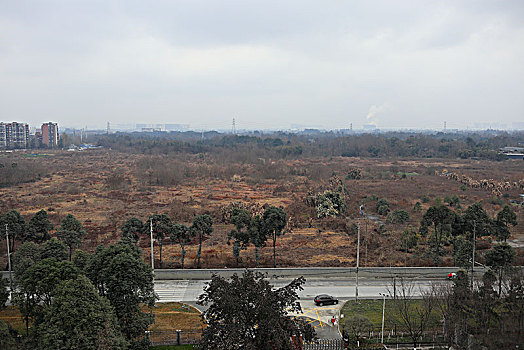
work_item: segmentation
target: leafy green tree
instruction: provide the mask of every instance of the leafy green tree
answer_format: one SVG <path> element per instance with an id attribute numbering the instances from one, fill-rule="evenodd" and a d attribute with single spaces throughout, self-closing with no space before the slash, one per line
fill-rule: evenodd
<path id="1" fill-rule="evenodd" d="M 51 305 L 45 310 L 41 322 L 36 326 L 39 344 L 42 349 L 58 350 L 65 349 L 126 349 L 128 344 L 120 332 L 118 323 L 113 309 L 105 298 L 99 296 L 93 284 L 84 275 L 74 280 L 66 280 L 59 285 Z"/>
<path id="2" fill-rule="evenodd" d="M 84 271 L 86 266 L 87 266 L 90 256 L 90 254 L 82 250 L 76 249 L 72 257 L 72 262 L 79 270 Z"/>
<path id="3" fill-rule="evenodd" d="M 414 206 L 413 209 L 414 212 L 420 212 L 422 209 L 421 203 L 417 201 Z"/>
<path id="4" fill-rule="evenodd" d="M 420 236 L 415 229 L 410 226 L 410 227 L 406 228 L 403 232 L 400 239 L 400 247 L 398 248 L 405 250 L 407 253 L 411 249 L 415 248 L 417 246 Z"/>
<path id="5" fill-rule="evenodd" d="M 399 210 L 397 209 L 387 215 L 386 221 L 393 224 L 403 224 L 409 221 L 410 217 L 408 212 L 404 210 Z"/>
<path id="6" fill-rule="evenodd" d="M 453 243 L 453 257 L 455 265 L 466 269 L 470 267 L 471 263 L 473 247 L 472 240 L 467 238 L 463 235 L 459 235 L 454 238 Z"/>
<path id="7" fill-rule="evenodd" d="M 293 349 L 292 336 L 303 334 L 306 341 L 313 339 L 314 331 L 310 325 L 288 315 L 288 312 L 301 312 L 301 307 L 297 301 L 298 297 L 297 291 L 302 290 L 302 286 L 305 281 L 303 277 L 297 278 L 284 287 L 273 289 L 262 273 L 246 270 L 241 277 L 235 274 L 229 280 L 214 274 L 212 280 L 205 288 L 197 303 L 210 307 L 203 313 L 208 325 L 203 334 L 201 345 L 203 350 L 211 349 L 215 350 L 244 349 L 270 350 L 275 349 L 289 350 Z"/>
<path id="8" fill-rule="evenodd" d="M 501 243 L 503 244 L 495 245 L 491 250 L 487 252 L 485 256 L 486 260 L 486 264 L 492 268 L 497 274 L 499 284 L 498 293 L 500 297 L 502 290 L 502 283 L 504 275 L 510 266 L 510 264 L 514 261 L 516 254 L 513 248 L 505 243 Z"/>
<path id="9" fill-rule="evenodd" d="M 1 310 L 6 307 L 6 303 L 9 297 L 9 290 L 6 288 L 9 286 L 9 282 L 7 279 L 1 278 L 0 279 L 0 310 Z"/>
<path id="10" fill-rule="evenodd" d="M 27 231 L 26 240 L 32 241 L 37 243 L 41 243 L 46 241 L 50 238 L 49 231 L 53 229 L 53 224 L 49 221 L 47 212 L 44 210 L 40 210 L 31 218 L 27 226 Z"/>
<path id="11" fill-rule="evenodd" d="M 150 266 L 141 259 L 141 250 L 129 241 L 122 241 L 114 245 L 97 247 L 95 253 L 91 255 L 85 270 L 87 275 L 98 290 L 99 295 L 107 298 L 114 309 L 123 334 L 130 343 L 132 349 L 147 349 L 149 342 L 144 333 L 153 322 L 153 314 L 142 311 L 141 306 L 146 304 L 150 309 L 154 306 L 155 298 L 153 282 L 153 274 Z"/>
<path id="12" fill-rule="evenodd" d="M 498 240 L 506 242 L 507 238 L 509 238 L 510 234 L 509 227 L 511 225 L 515 227 L 518 223 L 516 214 L 507 204 L 497 215 L 495 223 L 495 233 Z"/>
<path id="13" fill-rule="evenodd" d="M 68 214 L 62 221 L 60 229 L 57 234 L 58 238 L 64 242 L 69 248 L 69 261 L 71 259 L 73 248 L 77 246 L 81 243 L 83 238 L 88 234 L 83 228 L 81 223 L 72 215 Z"/>
<path id="14" fill-rule="evenodd" d="M 35 262 L 33 265 L 27 268 L 17 282 L 17 289 L 13 296 L 14 304 L 18 307 L 26 325 L 26 335 L 29 335 L 29 322 L 42 315 L 43 308 L 50 305 L 54 292 L 59 283 L 65 280 L 75 278 L 80 273 L 70 262 L 66 261 L 58 262 L 53 258 L 49 258 L 44 260 Z"/>
<path id="15" fill-rule="evenodd" d="M 133 239 L 136 243 L 138 240 L 140 235 L 144 233 L 144 231 L 149 229 L 149 227 L 145 228 L 144 223 L 140 220 L 136 218 L 133 217 L 125 222 L 121 228 L 122 233 L 122 237 L 127 237 Z"/>
<path id="16" fill-rule="evenodd" d="M 17 349 L 16 341 L 15 340 L 12 336 L 10 332 L 10 328 L 5 322 L 1 321 L 0 322 L 0 349 L 8 350 L 12 350 Z"/>
<path id="17" fill-rule="evenodd" d="M 81 273 L 70 261 L 60 261 L 60 262 L 53 258 L 48 258 L 38 262 L 25 271 L 21 281 L 18 285 L 21 290 L 31 292 L 35 297 L 38 303 L 41 303 L 46 306 L 50 305 L 56 289 L 60 282 L 67 280 L 74 279 Z"/>
<path id="18" fill-rule="evenodd" d="M 150 234 L 151 224 L 152 221 L 153 237 L 157 241 L 159 248 L 159 253 L 160 267 L 164 266 L 163 265 L 162 254 L 163 243 L 164 239 L 170 235 L 172 223 L 170 218 L 165 214 L 155 214 L 150 216 L 146 222 L 143 227 L 145 233 Z"/>
<path id="19" fill-rule="evenodd" d="M 263 223 L 263 228 L 271 238 L 273 243 L 273 254 L 274 266 L 276 269 L 276 242 L 278 237 L 285 234 L 284 228 L 285 228 L 287 221 L 287 215 L 283 209 L 271 206 L 264 211 L 262 219 Z"/>
<path id="20" fill-rule="evenodd" d="M 201 266 L 201 251 L 203 238 L 209 235 L 213 232 L 213 223 L 212 218 L 207 214 L 202 215 L 198 215 L 194 217 L 192 225 L 190 229 L 192 233 L 197 236 L 199 242 L 199 246 L 197 254 L 197 265 L 199 269 Z"/>
<path id="21" fill-rule="evenodd" d="M 11 210 L 0 217 L 0 234 L 2 238 L 6 239 L 6 223 L 8 226 L 7 232 L 8 230 L 10 245 L 10 251 L 14 253 L 15 241 L 19 240 L 24 241 L 26 237 L 27 225 L 25 219 L 21 216 L 19 212 L 15 210 Z"/>
<path id="22" fill-rule="evenodd" d="M 492 230 L 493 225 L 492 221 L 488 215 L 483 208 L 481 204 L 477 202 L 469 206 L 464 212 L 464 213 L 457 223 L 460 223 L 461 229 L 456 232 L 466 235 L 472 235 L 474 229 L 477 237 L 485 236 L 486 235 L 490 235 Z"/>
<path id="23" fill-rule="evenodd" d="M 230 244 L 230 241 L 233 240 L 233 254 L 236 260 L 236 265 L 238 268 L 240 257 L 240 251 L 246 249 L 250 241 L 250 237 L 248 232 L 248 228 L 251 220 L 251 218 L 247 210 L 239 208 L 234 208 L 231 215 L 231 223 L 235 224 L 235 229 L 231 230 L 228 235 L 228 239 L 227 243 Z"/>
<path id="24" fill-rule="evenodd" d="M 33 242 L 24 242 L 18 249 L 14 254 L 12 259 L 14 276 L 17 281 L 21 279 L 26 270 L 40 260 L 40 247 Z"/>
<path id="25" fill-rule="evenodd" d="M 260 257 L 259 256 L 259 249 L 265 246 L 268 238 L 266 229 L 264 230 L 262 218 L 258 214 L 257 216 L 252 217 L 249 224 L 247 232 L 248 233 L 250 242 L 255 246 L 255 262 L 257 268 L 258 266 Z"/>
<path id="26" fill-rule="evenodd" d="M 67 260 L 68 258 L 68 247 L 61 241 L 53 237 L 45 242 L 40 247 L 40 258 L 43 259 L 50 258 L 54 258 L 58 261 Z"/>
<path id="27" fill-rule="evenodd" d="M 442 253 L 441 249 L 442 241 L 446 233 L 452 233 L 452 226 L 456 219 L 456 214 L 447 207 L 443 205 L 429 207 L 424 215 L 420 225 L 420 231 L 423 236 L 427 232 L 429 225 L 434 227 L 432 247 L 436 256 L 440 256 Z"/>
<path id="28" fill-rule="evenodd" d="M 171 230 L 171 240 L 179 244 L 181 248 L 181 262 L 182 270 L 184 267 L 185 256 L 186 254 L 185 245 L 190 242 L 191 237 L 189 228 L 183 224 L 173 223 Z"/>

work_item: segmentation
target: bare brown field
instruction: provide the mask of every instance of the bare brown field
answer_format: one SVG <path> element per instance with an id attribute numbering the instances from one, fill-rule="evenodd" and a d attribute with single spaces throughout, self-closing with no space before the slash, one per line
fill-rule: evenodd
<path id="1" fill-rule="evenodd" d="M 523 163 L 516 161 L 497 162 L 473 160 L 348 158 L 344 157 L 263 163 L 271 170 L 265 177 L 259 174 L 261 168 L 250 164 L 224 165 L 189 157 L 177 160 L 187 168 L 176 185 L 158 186 L 138 171 L 137 163 L 149 156 L 124 154 L 108 150 L 95 150 L 78 153 L 55 152 L 53 156 L 29 158 L 21 152 L 2 156 L 1 161 L 14 162 L 21 158 L 45 164 L 50 172 L 37 181 L 0 189 L 0 212 L 16 209 L 28 219 L 40 209 L 46 209 L 56 228 L 67 214 L 71 213 L 81 221 L 88 233 L 81 249 L 92 252 L 97 245 L 115 243 L 120 237 L 120 226 L 132 216 L 143 220 L 153 213 L 165 213 L 178 222 L 189 224 L 195 214 L 210 213 L 215 221 L 214 232 L 203 244 L 203 267 L 235 266 L 235 260 L 227 243 L 227 235 L 232 226 L 220 221 L 220 209 L 233 202 L 282 206 L 292 218 L 294 228 L 277 241 L 277 261 L 280 266 L 355 266 L 356 236 L 347 233 L 349 225 L 357 222 L 359 205 L 371 197 L 386 198 L 393 209 L 404 209 L 410 213 L 410 224 L 398 225 L 385 224 L 385 232 L 379 233 L 379 225 L 372 221 L 367 224 L 362 220 L 362 259 L 368 258 L 363 265 L 374 266 L 431 265 L 423 258 L 424 244 L 408 254 L 398 250 L 398 235 L 409 225 L 417 227 L 424 212 L 439 197 L 459 195 L 463 209 L 478 200 L 492 216 L 511 200 L 519 197 L 520 189 L 511 187 L 505 197 L 500 197 L 502 205 L 493 200 L 493 194 L 481 188 L 461 188 L 461 183 L 435 174 L 444 169 L 476 179 L 490 179 L 513 182 L 523 179 Z M 307 207 L 305 200 L 308 191 L 320 191 L 328 187 L 329 176 L 337 173 L 349 191 L 347 216 L 352 219 L 316 220 L 313 208 Z M 164 267 L 176 268 L 180 266 L 180 248 L 166 240 L 163 250 Z M 254 247 L 241 252 L 241 266 L 254 266 Z M 188 246 L 186 268 L 195 267 L 197 244 Z M 261 262 L 263 266 L 272 266 L 272 248 L 268 247 L 261 249 Z M 348 170 L 355 167 L 362 170 L 362 180 L 344 180 Z M 169 159 L 158 156 L 154 161 L 165 162 L 165 173 L 176 173 L 181 170 L 170 166 Z M 426 194 L 431 201 L 422 204 L 422 212 L 413 212 L 413 205 Z M 149 255 L 149 238 L 145 236 L 138 242 L 143 249 L 145 260 Z M 524 241 L 521 223 L 512 232 L 512 239 Z M 0 250 L 0 265 L 6 265 L 4 246 Z M 368 213 L 373 213 L 375 201 L 369 200 L 366 209 Z M 272 169 L 282 172 L 283 176 L 271 176 Z M 444 264 L 452 264 L 451 258 L 444 258 Z M 239 172 L 237 178 L 232 178 L 233 169 Z M 524 260 L 524 254 L 519 251 L 519 260 Z M 404 179 L 399 173 L 408 173 Z M 155 247 L 156 260 L 159 252 Z"/>

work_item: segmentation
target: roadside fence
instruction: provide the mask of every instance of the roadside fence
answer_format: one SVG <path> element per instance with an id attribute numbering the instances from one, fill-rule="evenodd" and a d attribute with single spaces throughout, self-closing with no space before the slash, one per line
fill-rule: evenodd
<path id="1" fill-rule="evenodd" d="M 162 331 L 150 331 L 149 335 L 152 345 L 170 345 L 193 344 L 197 344 L 200 342 L 202 334 L 202 329 L 194 329 L 192 330 L 184 330 Z"/>

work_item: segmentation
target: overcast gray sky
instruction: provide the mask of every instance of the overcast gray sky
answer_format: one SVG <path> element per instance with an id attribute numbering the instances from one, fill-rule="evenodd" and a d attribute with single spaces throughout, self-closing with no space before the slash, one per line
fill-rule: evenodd
<path id="1" fill-rule="evenodd" d="M 45 121 L 55 121 L 64 126 L 104 128 L 108 120 L 113 124 L 154 122 L 190 124 L 193 129 L 229 129 L 235 117 L 237 128 L 258 129 L 288 128 L 293 124 L 331 129 L 355 127 L 372 123 L 384 128 L 441 128 L 446 120 L 448 128 L 467 128 L 479 122 L 511 124 L 524 121 L 524 1 L 420 1 L 265 0 L 213 1 L 186 0 L 174 1 L 88 1 L 0 0 L 0 121 L 27 121 L 33 126 Z"/>

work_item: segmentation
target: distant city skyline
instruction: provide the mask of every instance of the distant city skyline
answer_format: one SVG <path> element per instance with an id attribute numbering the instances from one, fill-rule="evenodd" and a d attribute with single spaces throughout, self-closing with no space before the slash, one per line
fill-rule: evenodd
<path id="1" fill-rule="evenodd" d="M 52 120 L 64 128 L 106 129 L 106 124 L 182 124 L 193 130 L 229 130 L 234 117 L 237 130 L 289 130 L 296 126 L 328 130 L 361 129 L 365 125 L 375 125 L 380 129 L 423 129 L 442 130 L 446 121 L 446 129 L 524 129 L 524 11 L 524 1 L 514 0 L 497 2 L 485 0 L 443 1 L 297 1 L 157 1 L 153 2 L 103 1 L 0 1 L 0 120 L 26 122 L 33 126 Z"/>

